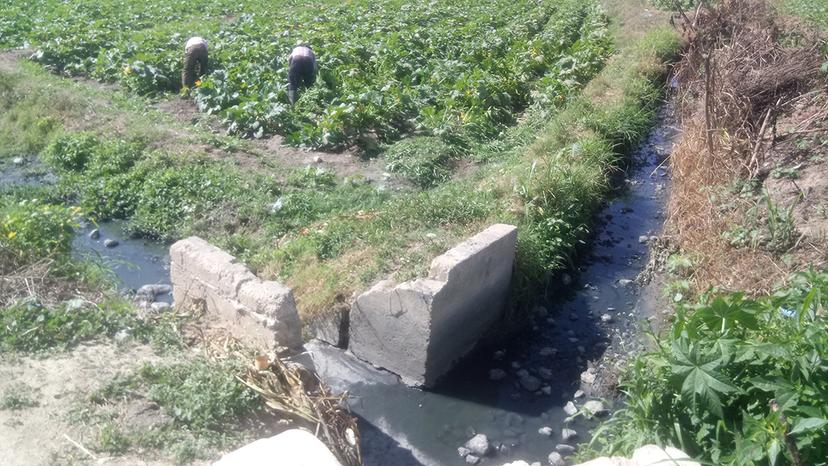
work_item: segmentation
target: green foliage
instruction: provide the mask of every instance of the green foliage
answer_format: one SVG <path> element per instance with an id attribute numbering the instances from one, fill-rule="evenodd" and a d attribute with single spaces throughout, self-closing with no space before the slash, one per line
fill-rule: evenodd
<path id="1" fill-rule="evenodd" d="M 130 441 L 118 426 L 112 423 L 107 423 L 100 427 L 98 438 L 98 445 L 97 450 L 106 453 L 117 455 L 125 453 L 128 449 L 130 445 Z"/>
<path id="2" fill-rule="evenodd" d="M 59 137 L 51 144 L 47 147 L 43 154 L 44 160 L 58 170 L 64 172 L 77 172 L 84 169 L 88 161 L 92 156 L 94 151 L 99 145 L 97 137 L 91 133 L 71 133 Z"/>
<path id="3" fill-rule="evenodd" d="M 388 170 L 400 174 L 420 187 L 425 188 L 434 186 L 449 179 L 451 175 L 449 163 L 455 152 L 451 147 L 440 139 L 435 137 L 414 137 L 402 140 L 390 146 L 385 155 Z"/>
<path id="4" fill-rule="evenodd" d="M 34 299 L 25 299 L 0 310 L 0 351 L 34 352 L 50 349 L 67 349 L 85 341 L 94 340 L 103 336 L 112 336 L 120 330 L 129 330 L 137 337 L 150 335 L 152 328 L 150 324 L 138 321 L 130 304 L 121 300 L 112 300 L 99 304 L 94 304 L 80 298 L 76 298 L 53 306 L 46 306 Z"/>
<path id="5" fill-rule="evenodd" d="M 242 367 L 235 363 L 210 361 L 200 358 L 191 361 L 169 365 L 160 365 L 145 364 L 138 372 L 139 381 L 146 386 L 148 398 L 157 403 L 180 424 L 196 430 L 204 429 L 221 430 L 226 422 L 235 420 L 254 411 L 259 405 L 258 396 L 235 377 Z"/>
<path id="6" fill-rule="evenodd" d="M 506 1 L 399 4 L 396 0 L 340 2 L 324 1 L 306 6 L 290 5 L 284 15 L 273 15 L 270 4 L 257 0 L 170 0 L 140 3 L 114 0 L 65 4 L 39 0 L 25 8 L 13 5 L 0 23 L 3 43 L 19 45 L 28 42 L 36 49 L 33 59 L 55 72 L 120 82 L 138 95 L 178 90 L 183 44 L 190 35 L 201 35 L 210 41 L 211 72 L 193 92 L 201 110 L 223 117 L 232 132 L 259 137 L 267 133 L 280 133 L 293 143 L 331 148 L 347 146 L 369 131 L 388 144 L 417 129 L 435 135 L 484 139 L 497 137 L 504 128 L 515 123 L 515 114 L 532 105 L 560 105 L 598 71 L 611 50 L 606 18 L 592 2 L 542 0 L 521 2 Z M 295 107 L 286 103 L 287 56 L 295 43 L 310 43 L 320 60 L 318 84 L 304 91 Z"/>
<path id="7" fill-rule="evenodd" d="M 19 410 L 40 405 L 38 401 L 32 397 L 33 388 L 23 383 L 14 383 L 6 388 L 0 397 L 0 410 Z"/>
<path id="8" fill-rule="evenodd" d="M 9 267 L 22 266 L 44 258 L 51 258 L 61 262 L 68 259 L 73 237 L 73 229 L 76 225 L 75 218 L 79 213 L 78 209 L 49 204 L 34 199 L 10 203 L 4 206 L 0 202 L 0 258 L 2 262 L 1 271 Z"/>
<path id="9" fill-rule="evenodd" d="M 182 464 L 197 459 L 208 459 L 221 449 L 225 449 L 238 441 L 239 433 L 227 426 L 238 425 L 239 421 L 256 413 L 262 405 L 257 395 L 234 376 L 242 370 L 243 365 L 240 361 L 231 359 L 219 361 L 197 356 L 192 358 L 188 357 L 177 363 L 145 363 L 137 370 L 127 375 L 118 376 L 89 397 L 94 407 L 108 408 L 133 399 L 145 399 L 157 404 L 170 419 L 165 422 L 161 422 L 148 429 L 125 426 L 118 428 L 108 423 L 101 429 L 100 443 L 122 451 L 132 446 L 143 449 L 162 450 Z"/>
<path id="10" fill-rule="evenodd" d="M 782 10 L 788 13 L 796 15 L 806 19 L 823 28 L 828 28 L 828 3 L 818 0 L 781 0 Z"/>
<path id="11" fill-rule="evenodd" d="M 789 286 L 767 297 L 751 300 L 738 293 L 703 297 L 699 304 L 679 307 L 672 327 L 664 337 L 657 339 L 655 349 L 634 359 L 624 375 L 621 386 L 627 397 L 627 406 L 597 430 L 591 448 L 604 453 L 626 453 L 643 443 L 674 444 L 709 464 L 736 465 L 793 464 L 785 442 L 785 432 L 789 431 L 802 457 L 802 464 L 824 464 L 828 453 L 828 368 L 823 364 L 828 347 L 828 331 L 823 296 L 828 290 L 828 273 L 809 272 L 794 275 Z"/>

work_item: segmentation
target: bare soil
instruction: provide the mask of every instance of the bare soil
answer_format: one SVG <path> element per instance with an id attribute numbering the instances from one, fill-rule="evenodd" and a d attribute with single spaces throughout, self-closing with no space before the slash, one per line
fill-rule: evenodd
<path id="1" fill-rule="evenodd" d="M 0 357 L 0 397 L 12 390 L 21 391 L 37 405 L 16 409 L 1 409 L 0 415 L 0 457 L 7 466 L 70 464 L 150 465 L 165 465 L 170 463 L 131 456 L 110 457 L 106 454 L 94 453 L 100 428 L 96 423 L 83 420 L 83 406 L 87 403 L 90 394 L 101 387 L 117 374 L 129 372 L 144 362 L 160 360 L 148 346 L 134 345 L 119 347 L 110 343 L 88 346 L 81 346 L 69 352 L 40 357 Z M 135 413 L 130 417 L 134 423 L 148 416 Z"/>

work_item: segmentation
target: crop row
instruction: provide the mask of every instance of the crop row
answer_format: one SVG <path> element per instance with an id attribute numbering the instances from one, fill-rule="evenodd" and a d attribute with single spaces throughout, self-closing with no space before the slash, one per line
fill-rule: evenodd
<path id="1" fill-rule="evenodd" d="M 476 141 L 497 137 L 504 127 L 514 124 L 517 114 L 533 103 L 546 106 L 559 104 L 600 68 L 610 49 L 604 15 L 589 1 L 518 0 L 425 2 L 402 3 L 394 0 L 315 3 L 301 6 L 286 3 L 280 11 L 264 0 L 166 0 L 158 2 L 37 0 L 25 3 L 14 1 L 0 24 L 0 47 L 27 44 L 37 49 L 33 58 L 56 72 L 121 83 L 136 93 L 147 94 L 178 90 L 182 48 L 187 36 L 200 35 L 210 42 L 211 73 L 194 93 L 200 109 L 223 117 L 231 132 L 256 136 L 272 133 L 284 134 L 289 142 L 333 149 L 349 144 L 371 133 L 383 142 L 392 142 L 410 134 L 431 134 L 453 142 Z M 316 86 L 304 92 L 295 108 L 286 103 L 287 54 L 297 43 L 310 43 L 320 60 L 320 75 Z"/>

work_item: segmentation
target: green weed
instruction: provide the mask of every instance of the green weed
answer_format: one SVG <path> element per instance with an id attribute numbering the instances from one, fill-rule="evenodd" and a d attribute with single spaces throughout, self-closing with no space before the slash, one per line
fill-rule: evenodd
<path id="1" fill-rule="evenodd" d="M 100 429 L 99 442 L 103 451 L 122 453 L 132 447 L 159 450 L 174 458 L 181 463 L 208 458 L 218 450 L 234 444 L 242 434 L 234 429 L 228 427 L 259 412 L 262 405 L 257 395 L 234 376 L 242 370 L 241 362 L 234 360 L 216 361 L 200 356 L 175 363 L 146 363 L 132 373 L 116 377 L 103 387 L 92 394 L 89 399 L 94 405 L 91 413 L 103 411 L 132 400 L 145 399 L 158 405 L 168 419 L 146 429 L 132 429 L 126 425 L 118 427 L 111 421 L 105 420 Z"/>
<path id="2" fill-rule="evenodd" d="M 451 175 L 450 161 L 456 151 L 440 139 L 435 137 L 414 137 L 402 140 L 390 146 L 385 155 L 388 170 L 399 174 L 422 188 L 432 187 L 449 179 Z"/>
<path id="3" fill-rule="evenodd" d="M 33 199 L 5 204 L 0 199 L 0 258 L 2 262 L 0 270 L 8 272 L 12 267 L 20 267 L 42 259 L 49 258 L 62 262 L 67 261 L 76 224 L 75 217 L 79 214 L 79 209 L 50 204 Z"/>
<path id="4" fill-rule="evenodd" d="M 828 453 L 828 410 L 824 401 L 828 395 L 828 369 L 821 362 L 828 346 L 823 296 L 828 290 L 828 273 L 809 272 L 793 275 L 789 287 L 780 289 L 770 296 L 752 300 L 738 293 L 727 295 L 705 295 L 697 305 L 679 306 L 674 324 L 665 337 L 657 338 L 655 350 L 634 358 L 623 376 L 621 386 L 627 400 L 626 406 L 596 431 L 590 447 L 593 453 L 625 454 L 644 443 L 673 444 L 708 464 L 732 465 L 751 464 L 793 464 L 786 443 L 786 431 L 795 443 L 804 464 L 820 464 Z"/>
<path id="5" fill-rule="evenodd" d="M 68 349 L 82 342 L 113 335 L 122 330 L 131 330 L 135 336 L 148 336 L 151 332 L 151 325 L 138 321 L 130 304 L 121 299 L 113 299 L 96 305 L 79 297 L 53 306 L 45 306 L 34 299 L 29 298 L 18 302 L 0 311 L 0 348 L 4 351 L 34 352 L 50 349 Z"/>
<path id="6" fill-rule="evenodd" d="M 31 407 L 35 407 L 39 405 L 38 401 L 32 395 L 35 389 L 23 383 L 15 383 L 7 388 L 0 396 L 0 410 L 19 410 Z"/>

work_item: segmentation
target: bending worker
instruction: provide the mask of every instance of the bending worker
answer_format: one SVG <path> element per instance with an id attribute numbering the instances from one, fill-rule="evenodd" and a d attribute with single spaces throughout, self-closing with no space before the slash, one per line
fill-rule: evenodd
<path id="1" fill-rule="evenodd" d="M 291 105 L 295 104 L 297 97 L 297 90 L 301 87 L 311 87 L 314 83 L 316 78 L 317 66 L 315 55 L 309 46 L 301 45 L 293 49 L 289 58 L 288 87 L 288 97 Z"/>
<path id="2" fill-rule="evenodd" d="M 182 87 L 192 88 L 197 80 L 207 73 L 208 55 L 207 41 L 200 37 L 192 37 L 186 42 L 185 49 L 184 65 L 182 72 Z"/>

